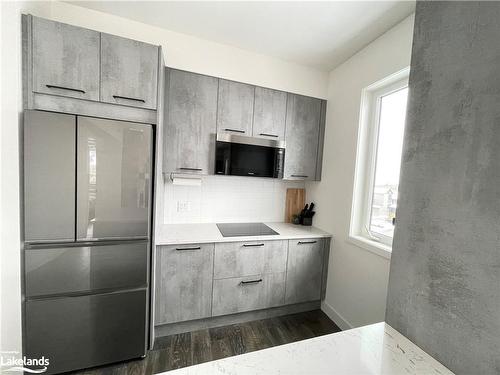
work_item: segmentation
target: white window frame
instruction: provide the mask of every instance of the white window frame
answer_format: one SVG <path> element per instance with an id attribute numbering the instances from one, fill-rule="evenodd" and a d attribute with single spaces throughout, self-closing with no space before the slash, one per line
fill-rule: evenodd
<path id="1" fill-rule="evenodd" d="M 369 86 L 362 90 L 361 107 L 358 136 L 355 175 L 349 239 L 354 244 L 385 257 L 389 258 L 392 250 L 392 237 L 373 233 L 370 231 L 371 207 L 374 189 L 376 166 L 376 161 L 380 120 L 381 99 L 385 96 L 400 90 L 408 86 L 409 68 L 406 68 Z"/>

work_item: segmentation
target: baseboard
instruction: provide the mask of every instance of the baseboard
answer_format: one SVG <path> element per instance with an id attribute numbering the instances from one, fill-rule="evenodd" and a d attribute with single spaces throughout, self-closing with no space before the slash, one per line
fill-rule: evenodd
<path id="1" fill-rule="evenodd" d="M 165 336 L 204 329 L 211 328 L 257 320 L 270 318 L 285 315 L 315 310 L 320 308 L 320 301 L 315 301 L 295 304 L 276 307 L 267 309 L 214 317 L 197 320 L 188 321 L 155 326 L 155 337 Z"/>
<path id="2" fill-rule="evenodd" d="M 339 313 L 330 305 L 325 301 L 322 301 L 321 305 L 321 309 L 337 326 L 343 330 L 347 330 L 355 327 Z"/>

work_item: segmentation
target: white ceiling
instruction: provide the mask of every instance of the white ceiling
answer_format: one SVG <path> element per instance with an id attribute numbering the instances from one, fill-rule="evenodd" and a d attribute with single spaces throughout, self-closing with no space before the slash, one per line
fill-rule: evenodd
<path id="1" fill-rule="evenodd" d="M 330 70 L 344 61 L 356 52 L 413 12 L 415 5 L 415 1 L 332 1 L 328 2 L 304 1 L 229 2 L 209 1 L 70 1 L 74 4 L 174 31 L 233 46 L 324 70 Z"/>

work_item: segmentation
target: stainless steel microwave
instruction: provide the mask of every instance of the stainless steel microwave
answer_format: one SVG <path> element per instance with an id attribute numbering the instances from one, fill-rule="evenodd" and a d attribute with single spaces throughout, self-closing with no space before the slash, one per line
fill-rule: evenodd
<path id="1" fill-rule="evenodd" d="M 215 174 L 222 175 L 231 175 L 261 177 L 279 178 L 283 178 L 283 173 L 285 150 L 285 142 L 280 140 L 251 137 L 226 133 L 218 133 L 216 139 L 216 147 Z"/>

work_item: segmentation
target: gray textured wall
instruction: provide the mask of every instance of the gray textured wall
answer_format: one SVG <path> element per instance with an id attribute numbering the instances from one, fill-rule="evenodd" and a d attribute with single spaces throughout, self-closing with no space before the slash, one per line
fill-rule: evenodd
<path id="1" fill-rule="evenodd" d="M 500 374 L 500 2 L 419 2 L 417 5 L 411 66 L 409 104 L 402 166 L 400 199 L 390 274 L 386 321 L 452 370 L 460 374 Z"/>

